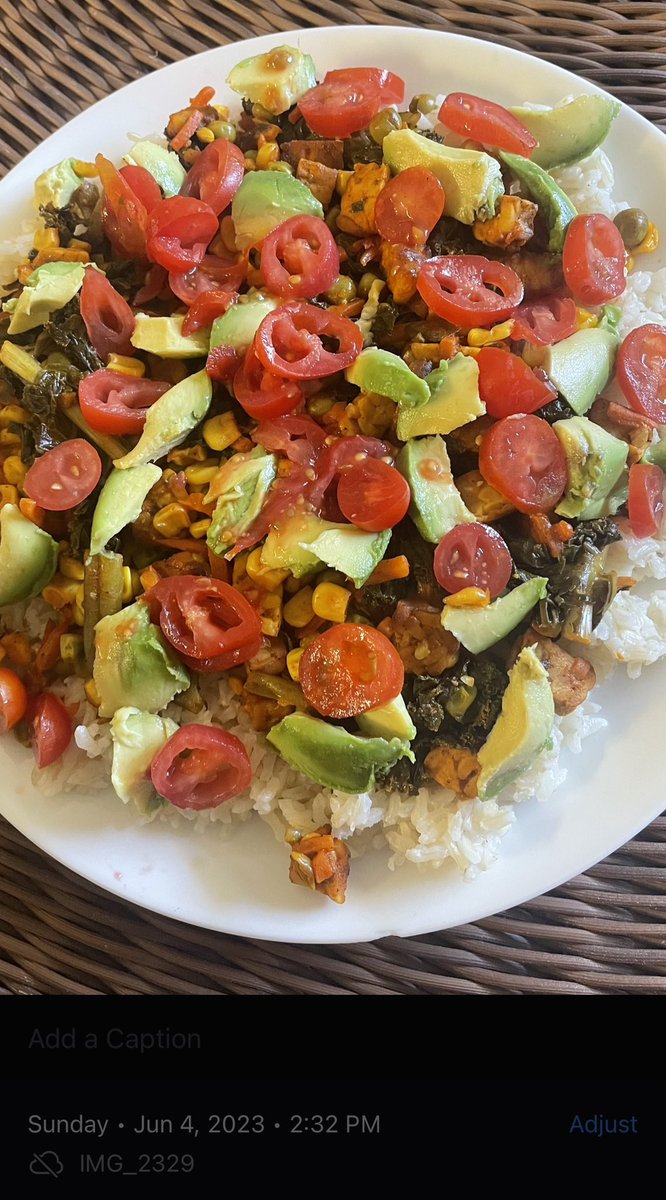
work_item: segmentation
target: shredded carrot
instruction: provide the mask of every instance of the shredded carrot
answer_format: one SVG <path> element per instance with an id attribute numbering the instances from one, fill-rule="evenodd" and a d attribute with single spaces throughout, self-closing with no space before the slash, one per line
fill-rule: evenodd
<path id="1" fill-rule="evenodd" d="M 440 341 L 439 345 L 440 359 L 445 360 L 453 358 L 458 351 L 459 345 L 459 341 L 456 335 L 450 334 L 443 337 Z"/>
<path id="2" fill-rule="evenodd" d="M 171 141 L 171 149 L 176 152 L 181 151 L 202 123 L 204 119 L 203 114 L 199 111 L 193 111 L 181 128 Z"/>
<path id="3" fill-rule="evenodd" d="M 60 659 L 60 637 L 69 627 L 69 619 L 61 614 L 57 622 L 52 619 L 48 621 L 42 641 L 35 658 L 35 668 L 37 672 L 42 673 L 52 670 Z"/>
<path id="4" fill-rule="evenodd" d="M 190 101 L 190 106 L 195 109 L 205 108 L 213 98 L 215 94 L 215 87 L 207 86 L 201 89 Z"/>
<path id="5" fill-rule="evenodd" d="M 45 511 L 32 500 L 27 498 L 21 498 L 19 501 L 19 508 L 22 514 L 35 524 L 41 527 L 43 525 L 45 517 Z"/>
<path id="6" fill-rule="evenodd" d="M 366 582 L 366 586 L 372 586 L 393 580 L 407 578 L 410 573 L 410 565 L 407 557 L 402 554 L 393 558 L 387 559 L 379 563 Z"/>
<path id="7" fill-rule="evenodd" d="M 31 264 L 32 272 L 45 263 L 58 262 L 79 262 L 86 263 L 90 261 L 90 256 L 88 252 L 80 249 L 76 249 L 58 247 L 40 251 Z"/>
<path id="8" fill-rule="evenodd" d="M 350 318 L 360 315 L 365 303 L 365 299 L 359 298 L 352 301 L 337 305 L 330 306 L 327 311 L 342 316 Z"/>

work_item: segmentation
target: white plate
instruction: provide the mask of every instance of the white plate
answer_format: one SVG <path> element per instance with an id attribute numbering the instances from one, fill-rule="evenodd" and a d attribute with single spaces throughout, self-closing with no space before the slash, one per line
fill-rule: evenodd
<path id="1" fill-rule="evenodd" d="M 31 758 L 15 744 L 3 743 L 1 813 L 37 845 L 82 876 L 138 905 L 196 925 L 253 937 L 298 942 L 354 942 L 394 934 L 416 934 L 473 921 L 543 893 L 606 856 L 657 816 L 663 805 L 660 702 L 666 677 L 666 664 L 660 664 L 634 683 L 622 680 L 597 690 L 609 728 L 585 742 L 582 755 L 563 758 L 571 773 L 547 806 L 532 802 L 520 807 L 516 824 L 503 841 L 499 863 L 472 883 L 463 881 L 454 869 L 422 873 L 410 865 L 389 873 L 384 853 L 371 854 L 353 864 L 347 903 L 341 908 L 287 882 L 287 855 L 259 818 L 242 825 L 228 841 L 215 827 L 205 834 L 156 824 L 140 827 L 114 795 L 45 799 L 29 783 Z M 220 101 L 228 98 L 224 81 L 231 67 L 242 58 L 288 41 L 312 53 L 320 74 L 336 66 L 373 65 L 390 68 L 405 78 L 408 92 L 465 90 L 508 104 L 529 101 L 552 104 L 567 94 L 600 92 L 592 84 L 561 69 L 509 49 L 458 36 L 404 28 L 348 26 L 276 34 L 212 50 L 149 75 L 93 106 L 37 148 L 0 183 L 0 239 L 11 238 L 28 212 L 33 180 L 42 170 L 66 156 L 90 159 L 100 150 L 117 160 L 127 148 L 127 133 L 146 134 L 163 129 L 167 114 L 206 84 L 216 85 Z M 617 194 L 646 209 L 662 228 L 666 228 L 666 137 L 633 111 L 624 106 L 605 145 L 616 168 Z M 663 265 L 653 254 L 649 268 Z"/>

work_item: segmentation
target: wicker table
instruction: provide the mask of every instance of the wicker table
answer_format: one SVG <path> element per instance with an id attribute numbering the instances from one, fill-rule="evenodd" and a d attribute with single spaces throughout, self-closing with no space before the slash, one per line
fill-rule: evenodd
<path id="1" fill-rule="evenodd" d="M 137 909 L 84 882 L 40 853 L 8 824 L 0 822 L 0 992 L 30 994 L 248 994 L 552 993 L 567 994 L 657 993 L 666 990 L 666 816 L 604 862 L 555 891 L 511 911 L 468 926 L 412 939 L 391 938 L 365 945 L 302 948 L 247 940 L 200 930 Z M 11 166 L 38 141 L 91 103 L 146 72 L 209 47 L 254 35 L 313 25 L 364 23 L 426 26 L 493 40 L 549 60 L 588 77 L 666 129 L 666 4 L 627 0 L 623 3 L 542 0 L 412 4 L 401 0 L 361 0 L 263 1 L 257 8 L 231 0 L 26 0 L 19 8 L 10 0 L 0 0 L 2 100 L 0 104 L 0 169 Z"/>

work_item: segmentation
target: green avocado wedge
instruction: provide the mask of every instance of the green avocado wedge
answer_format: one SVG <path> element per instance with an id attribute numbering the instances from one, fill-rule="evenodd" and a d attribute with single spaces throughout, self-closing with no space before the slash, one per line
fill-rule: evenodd
<path id="1" fill-rule="evenodd" d="M 91 529 L 90 554 L 94 556 L 105 550 L 107 543 L 127 525 L 136 520 L 140 514 L 146 496 L 150 490 L 161 477 L 161 469 L 154 464 L 149 463 L 121 470 L 114 468 L 110 473 L 99 495 L 95 509 Z"/>
<path id="2" fill-rule="evenodd" d="M 532 610 L 547 593 L 548 578 L 535 576 L 500 597 L 484 608 L 454 608 L 444 604 L 441 621 L 442 626 L 455 637 L 468 650 L 475 655 L 483 652 L 509 634 Z"/>
<path id="3" fill-rule="evenodd" d="M 478 753 L 481 772 L 478 778 L 478 795 L 481 800 L 491 799 L 519 777 L 532 763 L 538 754 L 548 746 L 554 725 L 554 700 L 547 673 L 531 646 L 522 650 L 509 674 L 509 682 L 503 697 L 501 712 L 486 741 Z"/>
<path id="4" fill-rule="evenodd" d="M 503 163 L 508 167 L 537 203 L 547 222 L 549 231 L 548 249 L 554 253 L 561 253 L 568 226 L 577 215 L 577 211 L 568 197 L 551 176 L 533 160 L 505 152 L 500 152 L 499 156 Z"/>
<path id="5" fill-rule="evenodd" d="M 595 94 L 578 96 L 552 108 L 544 109 L 533 109 L 525 107 L 513 107 L 509 110 L 537 139 L 538 145 L 531 156 L 530 161 L 547 170 L 570 165 L 587 157 L 604 141 L 621 108 L 620 102 L 610 97 Z"/>
<path id="6" fill-rule="evenodd" d="M 362 737 L 350 733 L 342 727 L 302 713 L 293 713 L 286 717 L 267 734 L 267 740 L 274 746 L 289 765 L 302 772 L 323 786 L 347 793 L 358 794 L 371 790 L 375 783 L 376 775 L 386 771 L 404 756 L 414 762 L 414 756 L 407 741 L 396 737 L 386 740 L 382 737 Z"/>
<path id="7" fill-rule="evenodd" d="M 58 555 L 58 545 L 52 537 L 24 516 L 16 505 L 5 504 L 0 512 L 0 607 L 29 599 L 37 595 L 50 581 L 56 570 Z"/>
<path id="8" fill-rule="evenodd" d="M 212 383 L 204 369 L 184 379 L 166 392 L 148 409 L 144 427 L 138 442 L 128 453 L 113 463 L 121 471 L 156 461 L 178 446 L 206 415 L 212 399 Z"/>
<path id="9" fill-rule="evenodd" d="M 93 676 L 100 698 L 99 714 L 103 717 L 112 717 L 117 709 L 127 705 L 148 712 L 158 712 L 167 706 L 177 693 L 184 691 L 190 684 L 189 674 L 166 641 L 159 627 L 151 623 L 149 610 L 145 603 L 136 602 L 116 613 L 102 618 L 97 624 L 95 631 L 95 653 Z"/>
<path id="10" fill-rule="evenodd" d="M 411 438 L 432 435 L 445 435 L 485 414 L 486 408 L 479 395 L 479 368 L 474 358 L 457 353 L 452 360 L 444 360 L 426 379 L 429 397 L 426 403 L 416 407 L 400 404 L 396 430 L 398 439 L 405 442 Z"/>

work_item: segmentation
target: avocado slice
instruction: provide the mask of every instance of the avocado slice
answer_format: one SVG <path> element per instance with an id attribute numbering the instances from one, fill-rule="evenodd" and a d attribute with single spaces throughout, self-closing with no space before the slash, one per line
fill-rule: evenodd
<path id="1" fill-rule="evenodd" d="M 531 764 L 537 755 L 549 745 L 554 724 L 554 701 L 546 670 L 531 646 L 523 649 L 509 672 L 509 681 L 503 697 L 501 712 L 488 737 L 478 753 L 478 759 L 482 769 L 478 779 L 478 795 L 481 800 L 491 799 L 519 777 Z"/>
<path id="2" fill-rule="evenodd" d="M 58 557 L 58 545 L 52 537 L 22 514 L 16 505 L 6 503 L 0 511 L 0 607 L 29 599 L 39 594 L 50 581 L 56 570 Z"/>
<path id="3" fill-rule="evenodd" d="M 155 461 L 180 444 L 206 415 L 212 398 L 212 383 L 206 372 L 202 370 L 184 379 L 166 392 L 148 409 L 144 426 L 138 442 L 126 455 L 114 461 L 114 465 L 121 470 Z"/>
<path id="4" fill-rule="evenodd" d="M 629 447 L 627 443 L 615 437 L 601 427 L 584 416 L 577 416 L 555 422 L 552 427 L 561 443 L 567 462 L 567 490 L 555 510 L 558 515 L 583 520 L 593 520 L 610 513 L 610 496 L 625 471 Z"/>
<path id="5" fill-rule="evenodd" d="M 46 323 L 54 312 L 64 307 L 79 291 L 83 282 L 85 271 L 85 264 L 73 262 L 53 262 L 44 264 L 30 274 L 22 291 L 9 310 L 6 304 L 2 306 L 11 312 L 11 319 L 7 331 L 10 335 L 19 334 Z"/>
<path id="6" fill-rule="evenodd" d="M 581 416 L 586 413 L 611 379 L 620 340 L 612 321 L 604 316 L 598 326 L 580 330 L 554 345 L 546 348 L 539 356 L 541 366 L 550 380 L 576 413 Z"/>
<path id="7" fill-rule="evenodd" d="M 478 654 L 495 644 L 510 633 L 531 611 L 540 599 L 546 596 L 548 578 L 534 576 L 484 608 L 454 608 L 445 604 L 443 608 L 441 623 L 471 653 Z"/>
<path id="8" fill-rule="evenodd" d="M 261 54 L 243 60 L 233 68 L 226 81 L 234 92 L 261 106 L 275 116 L 285 112 L 317 83 L 315 64 L 310 55 L 288 45 L 281 45 Z"/>
<path id="9" fill-rule="evenodd" d="M 74 158 L 67 158 L 44 171 L 37 178 L 34 185 L 34 202 L 36 208 L 51 206 L 55 209 L 65 208 L 71 200 L 74 193 L 81 185 L 82 181 L 73 168 Z"/>
<path id="10" fill-rule="evenodd" d="M 416 736 L 417 731 L 408 711 L 402 695 L 398 694 L 393 700 L 376 708 L 357 715 L 355 719 L 362 734 L 375 737 L 381 737 L 389 740 L 395 737 L 409 741 L 413 740 Z"/>
<path id="11" fill-rule="evenodd" d="M 143 313 L 137 313 L 134 330 L 130 340 L 134 348 L 165 358 L 193 358 L 207 355 L 209 347 L 209 332 L 205 328 L 187 336 L 183 336 L 182 329 L 185 315 L 175 315 L 164 317 L 151 317 Z"/>
<path id="12" fill-rule="evenodd" d="M 95 655 L 93 669 L 93 677 L 100 699 L 99 716 L 112 717 L 117 710 L 127 705 L 150 712 L 156 712 L 166 707 L 177 693 L 184 691 L 190 684 L 189 674 L 166 641 L 160 629 L 151 623 L 149 610 L 145 603 L 138 601 L 114 614 L 102 618 L 97 624 L 95 631 Z"/>
<path id="13" fill-rule="evenodd" d="M 260 325 L 264 318 L 279 305 L 280 301 L 272 297 L 233 304 L 227 311 L 213 322 L 210 338 L 210 350 L 222 344 L 232 346 L 238 354 L 243 355 L 251 344 Z"/>
<path id="14" fill-rule="evenodd" d="M 124 706 L 117 709 L 112 718 L 110 728 L 113 745 L 111 776 L 112 786 L 124 804 L 133 803 L 142 814 L 148 817 L 155 815 L 165 802 L 157 794 L 150 778 L 150 767 L 153 759 L 179 727 L 173 720 L 130 706 Z"/>
<path id="15" fill-rule="evenodd" d="M 533 160 L 521 156 L 500 151 L 499 156 L 538 204 L 547 221 L 549 232 L 548 250 L 555 253 L 561 253 L 568 226 L 578 212 L 568 197 L 551 176 Z"/>
<path id="16" fill-rule="evenodd" d="M 438 434 L 445 435 L 485 414 L 487 409 L 479 396 L 478 380 L 479 376 L 478 364 L 473 357 L 457 353 L 453 359 L 443 361 L 425 380 L 429 393 L 429 401 L 417 408 L 400 404 L 396 432 L 400 441 L 407 441 L 411 438 Z"/>
<path id="17" fill-rule="evenodd" d="M 443 440 L 439 435 L 408 441 L 401 451 L 395 465 L 410 485 L 411 495 L 409 514 L 424 540 L 435 543 L 439 542 L 443 536 L 458 524 L 475 521 L 475 517 L 466 507 L 454 483 L 448 453 Z"/>
<path id="18" fill-rule="evenodd" d="M 394 173 L 416 166 L 426 167 L 439 179 L 445 194 L 444 214 L 454 218 L 464 224 L 471 225 L 477 220 L 486 220 L 494 216 L 498 200 L 505 190 L 497 159 L 482 151 L 455 148 L 432 141 L 416 131 L 407 128 L 391 131 L 382 143 L 384 160 Z"/>
<path id="19" fill-rule="evenodd" d="M 270 531 L 262 549 L 261 562 L 265 567 L 290 570 L 297 579 L 326 565 L 344 574 L 353 581 L 356 587 L 361 587 L 384 556 L 391 534 L 390 530 L 370 534 L 350 524 L 338 524 L 324 520 L 313 513 L 303 512 L 287 518 Z"/>
<path id="20" fill-rule="evenodd" d="M 233 198 L 231 211 L 238 249 L 244 252 L 262 241 L 270 232 L 289 218 L 302 214 L 323 217 L 323 207 L 306 185 L 291 175 L 279 171 L 260 171 L 247 172 Z"/>
<path id="21" fill-rule="evenodd" d="M 291 571 L 295 578 L 299 578 L 322 567 L 324 563 L 310 549 L 311 543 L 332 524 L 312 513 L 302 512 L 286 518 L 270 530 L 261 551 L 261 565 L 271 569 L 282 569 Z"/>
<path id="22" fill-rule="evenodd" d="M 277 474 L 277 459 L 275 455 L 265 453 L 258 445 L 248 454 L 235 454 L 224 463 L 214 481 L 217 500 L 206 538 L 208 546 L 212 552 L 220 556 L 226 552 L 250 526 L 260 512 L 269 489 Z"/>
<path id="23" fill-rule="evenodd" d="M 140 166 L 149 172 L 157 182 L 165 198 L 169 198 L 178 194 L 186 177 L 186 172 L 177 155 L 165 147 L 149 140 L 135 142 L 130 152 L 124 155 L 124 160 L 127 164 Z"/>
<path id="24" fill-rule="evenodd" d="M 347 732 L 344 728 L 301 713 L 292 713 L 269 731 L 267 739 L 290 765 L 323 786 L 347 793 L 358 794 L 371 790 L 375 783 L 376 774 L 384 772 L 405 756 L 414 762 L 414 756 L 407 741 L 399 738 L 361 737 Z"/>
<path id="25" fill-rule="evenodd" d="M 578 96 L 552 108 L 534 109 L 523 107 L 511 107 L 509 111 L 537 138 L 538 145 L 529 159 L 546 170 L 573 164 L 590 155 L 605 139 L 621 108 L 620 102 L 610 97 L 595 94 Z"/>
<path id="26" fill-rule="evenodd" d="M 127 525 L 136 520 L 140 514 L 145 497 L 154 485 L 161 477 L 161 469 L 153 464 L 147 463 L 128 468 L 122 472 L 115 467 L 106 479 L 98 498 L 92 521 L 90 540 L 90 555 L 94 556 L 105 550 L 107 543 Z"/>
<path id="27" fill-rule="evenodd" d="M 412 408 L 426 403 L 430 396 L 429 384 L 413 372 L 402 358 L 392 352 L 376 347 L 368 347 L 362 351 L 351 367 L 345 371 L 346 380 L 365 392 L 378 394 L 387 397 L 406 408 Z"/>
<path id="28" fill-rule="evenodd" d="M 666 474 L 666 437 L 662 436 L 658 441 L 648 445 L 641 456 L 640 462 L 656 465 Z M 663 426 L 660 431 L 663 435 L 664 427 Z"/>

